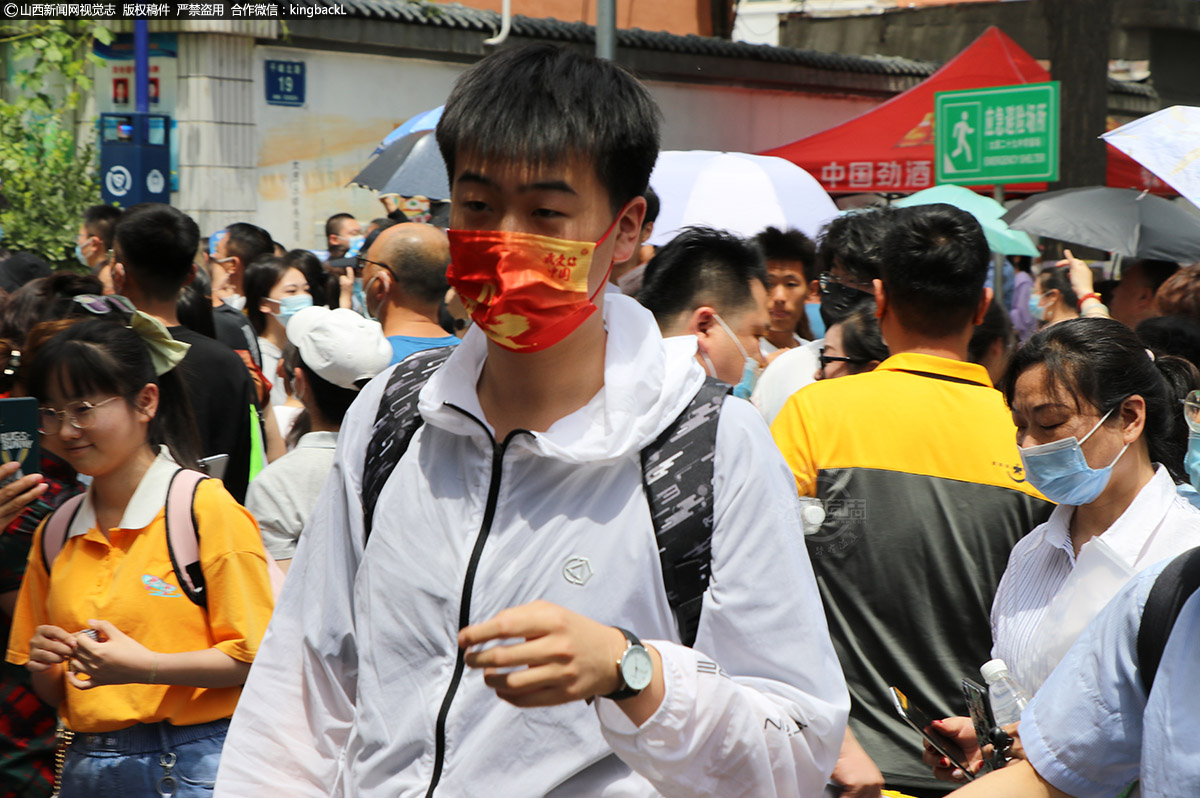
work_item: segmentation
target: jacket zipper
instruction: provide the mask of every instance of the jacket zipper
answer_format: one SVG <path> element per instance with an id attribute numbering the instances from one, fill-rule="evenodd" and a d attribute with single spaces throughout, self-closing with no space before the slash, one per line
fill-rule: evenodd
<path id="1" fill-rule="evenodd" d="M 459 619 L 459 630 L 469 625 L 471 599 L 475 576 L 482 553 L 493 523 L 498 503 L 503 457 L 508 445 L 516 435 L 528 431 L 518 429 L 510 432 L 499 445 L 485 425 L 468 412 L 454 405 L 447 404 L 478 423 L 484 428 L 492 445 L 492 470 L 483 519 L 466 570 L 461 596 Z M 458 648 L 454 671 L 440 707 L 435 726 L 435 751 L 433 772 L 425 798 L 432 798 L 442 774 L 445 755 L 445 730 L 448 714 L 465 669 L 465 649 Z"/>

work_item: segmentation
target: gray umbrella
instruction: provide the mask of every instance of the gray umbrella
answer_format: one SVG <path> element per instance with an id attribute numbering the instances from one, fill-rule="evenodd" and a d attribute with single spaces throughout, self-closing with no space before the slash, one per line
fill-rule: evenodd
<path id="1" fill-rule="evenodd" d="M 438 200 L 448 200 L 450 196 L 446 167 L 439 150 L 432 130 L 416 131 L 396 140 L 374 158 L 350 181 L 350 185 L 358 185 L 375 190 L 382 194 L 397 194 L 408 197 L 421 196 Z"/>
<path id="2" fill-rule="evenodd" d="M 1033 234 L 1092 247 L 1136 258 L 1149 258 L 1188 263 L 1200 260 L 1200 219 L 1166 200 L 1131 189 L 1090 187 L 1050 192 L 1034 196 L 1014 206 L 1002 218 L 1010 227 Z"/>

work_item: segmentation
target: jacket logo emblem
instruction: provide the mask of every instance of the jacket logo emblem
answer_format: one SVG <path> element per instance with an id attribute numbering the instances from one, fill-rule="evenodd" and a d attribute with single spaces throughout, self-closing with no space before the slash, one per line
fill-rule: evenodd
<path id="1" fill-rule="evenodd" d="M 164 581 L 160 578 L 149 574 L 143 574 L 142 579 L 143 584 L 150 596 L 163 597 L 174 597 L 182 595 L 181 591 L 176 587 Z"/>
<path id="2" fill-rule="evenodd" d="M 588 558 L 580 556 L 576 556 L 568 559 L 562 569 L 562 574 L 565 580 L 573 585 L 582 586 L 586 584 L 593 575 L 593 572 Z"/>

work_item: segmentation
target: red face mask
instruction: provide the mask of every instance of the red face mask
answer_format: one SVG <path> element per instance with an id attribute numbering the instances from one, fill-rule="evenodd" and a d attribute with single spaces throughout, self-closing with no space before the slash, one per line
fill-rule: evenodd
<path id="1" fill-rule="evenodd" d="M 509 350 L 521 352 L 538 352 L 556 344 L 576 329 L 598 309 L 593 302 L 596 294 L 588 295 L 588 279 L 595 251 L 609 236 L 616 224 L 616 219 L 597 243 L 572 241 L 517 232 L 448 230 L 451 263 L 447 271 L 447 281 L 456 290 L 472 319 L 492 341 Z M 596 293 L 603 289 L 612 266 L 611 260 L 607 266 L 605 279 Z"/>

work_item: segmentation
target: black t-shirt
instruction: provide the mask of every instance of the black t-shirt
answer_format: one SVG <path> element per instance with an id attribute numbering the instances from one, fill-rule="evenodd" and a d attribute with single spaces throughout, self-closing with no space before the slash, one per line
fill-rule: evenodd
<path id="1" fill-rule="evenodd" d="M 214 306 L 213 317 L 217 340 L 234 350 L 242 350 L 249 351 L 253 361 L 261 370 L 262 360 L 257 341 L 257 337 L 246 315 L 223 302 L 220 306 Z"/>
<path id="2" fill-rule="evenodd" d="M 182 326 L 168 328 L 174 338 L 192 345 L 180 366 L 201 439 L 201 450 L 205 457 L 220 454 L 230 455 L 223 482 L 226 488 L 239 503 L 244 503 L 248 484 L 251 449 L 250 423 L 254 394 L 253 382 L 243 360 L 225 344 Z"/>

